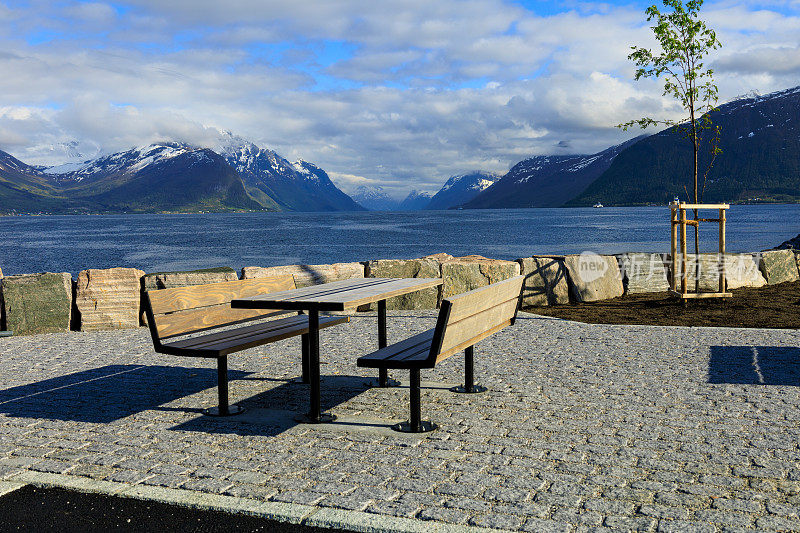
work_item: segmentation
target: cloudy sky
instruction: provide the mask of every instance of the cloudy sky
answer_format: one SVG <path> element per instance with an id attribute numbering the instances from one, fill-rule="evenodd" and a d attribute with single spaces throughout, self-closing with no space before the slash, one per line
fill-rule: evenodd
<path id="1" fill-rule="evenodd" d="M 213 147 L 219 129 L 229 130 L 292 159 L 302 158 L 321 165 L 346 192 L 360 184 L 381 185 L 396 196 L 414 188 L 435 192 L 450 175 L 477 168 L 504 173 L 512 164 L 535 154 L 593 153 L 632 136 L 614 128 L 614 124 L 644 115 L 674 119 L 681 115 L 656 82 L 633 82 L 633 66 L 626 58 L 630 46 L 654 44 L 642 11 L 651 1 L 596 2 L 525 0 L 283 0 L 133 0 L 125 2 L 0 1 L 0 148 L 32 164 L 57 164 L 72 156 L 115 151 L 160 140 L 176 140 Z M 754 90 L 764 93 L 800 85 L 800 0 L 708 1 L 703 8 L 704 17 L 725 45 L 711 57 L 723 101 Z"/>

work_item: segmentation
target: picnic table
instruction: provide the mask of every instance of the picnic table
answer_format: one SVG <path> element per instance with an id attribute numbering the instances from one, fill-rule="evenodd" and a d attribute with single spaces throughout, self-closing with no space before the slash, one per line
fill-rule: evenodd
<path id="1" fill-rule="evenodd" d="M 308 381 L 310 385 L 310 409 L 308 413 L 297 417 L 298 421 L 309 423 L 321 423 L 334 421 L 336 416 L 321 412 L 320 391 L 319 317 L 320 312 L 342 311 L 377 302 L 378 318 L 378 348 L 387 347 L 386 299 L 441 285 L 443 280 L 439 278 L 359 278 L 334 282 L 297 289 L 235 299 L 231 301 L 231 307 L 243 309 L 264 309 L 304 311 L 308 313 L 309 332 L 308 337 Z M 380 369 L 378 385 L 383 387 L 392 385 L 386 369 Z"/>

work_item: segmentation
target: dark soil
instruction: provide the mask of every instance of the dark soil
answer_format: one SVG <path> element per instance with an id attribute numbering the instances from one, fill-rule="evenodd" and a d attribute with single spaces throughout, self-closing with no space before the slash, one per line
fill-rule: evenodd
<path id="1" fill-rule="evenodd" d="M 688 301 L 685 305 L 678 299 L 667 293 L 636 294 L 599 302 L 553 306 L 538 306 L 523 308 L 527 312 L 588 323 L 693 326 L 739 327 L 746 328 L 800 328 L 800 282 L 789 282 L 765 286 L 761 288 L 743 288 L 731 291 L 734 297 Z"/>
<path id="2" fill-rule="evenodd" d="M 346 533 L 341 530 L 313 528 L 306 526 L 282 523 L 263 518 L 216 511 L 194 509 L 157 502 L 61 489 L 27 486 L 0 497 L 0 532 L 80 532 L 84 533 L 133 532 L 139 533 L 153 531 L 160 532 L 265 532 L 288 533 Z"/>

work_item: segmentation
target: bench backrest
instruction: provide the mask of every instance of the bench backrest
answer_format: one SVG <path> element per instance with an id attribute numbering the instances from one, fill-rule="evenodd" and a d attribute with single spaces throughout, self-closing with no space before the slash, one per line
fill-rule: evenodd
<path id="1" fill-rule="evenodd" d="M 429 360 L 436 363 L 466 348 L 514 323 L 519 307 L 524 276 L 518 276 L 448 298 L 443 300 L 433 339 Z"/>
<path id="2" fill-rule="evenodd" d="M 244 297 L 296 288 L 293 275 L 232 281 L 167 289 L 145 291 L 143 301 L 149 327 L 157 348 L 160 342 L 173 337 L 185 335 L 211 329 L 260 319 L 279 314 L 285 314 L 287 311 L 265 310 L 233 309 L 230 305 L 231 300 Z"/>

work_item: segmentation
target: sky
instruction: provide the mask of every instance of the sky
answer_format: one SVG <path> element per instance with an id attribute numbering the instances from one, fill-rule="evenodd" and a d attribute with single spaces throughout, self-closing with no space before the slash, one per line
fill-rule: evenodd
<path id="1" fill-rule="evenodd" d="M 653 47 L 655 43 L 643 10 L 652 2 L 628 1 L 590 2 L 571 0 L 395 0 L 367 1 L 345 0 L 131 0 L 126 2 L 0 1 L 0 148 L 30 164 L 52 165 L 165 140 L 214 147 L 222 129 L 274 150 L 291 161 L 301 158 L 321 166 L 348 193 L 360 185 L 382 186 L 389 194 L 400 198 L 413 189 L 435 193 L 449 176 L 477 169 L 504 173 L 517 162 L 534 155 L 594 153 L 642 132 L 622 132 L 614 125 L 643 116 L 674 119 L 683 116 L 675 101 L 663 96 L 660 81 L 634 81 L 635 66 L 627 58 L 632 45 Z M 764 1 L 707 0 L 702 9 L 702 17 L 724 45 L 706 61 L 714 69 L 721 103 L 754 90 L 763 94 L 800 85 L 800 0 Z"/>

